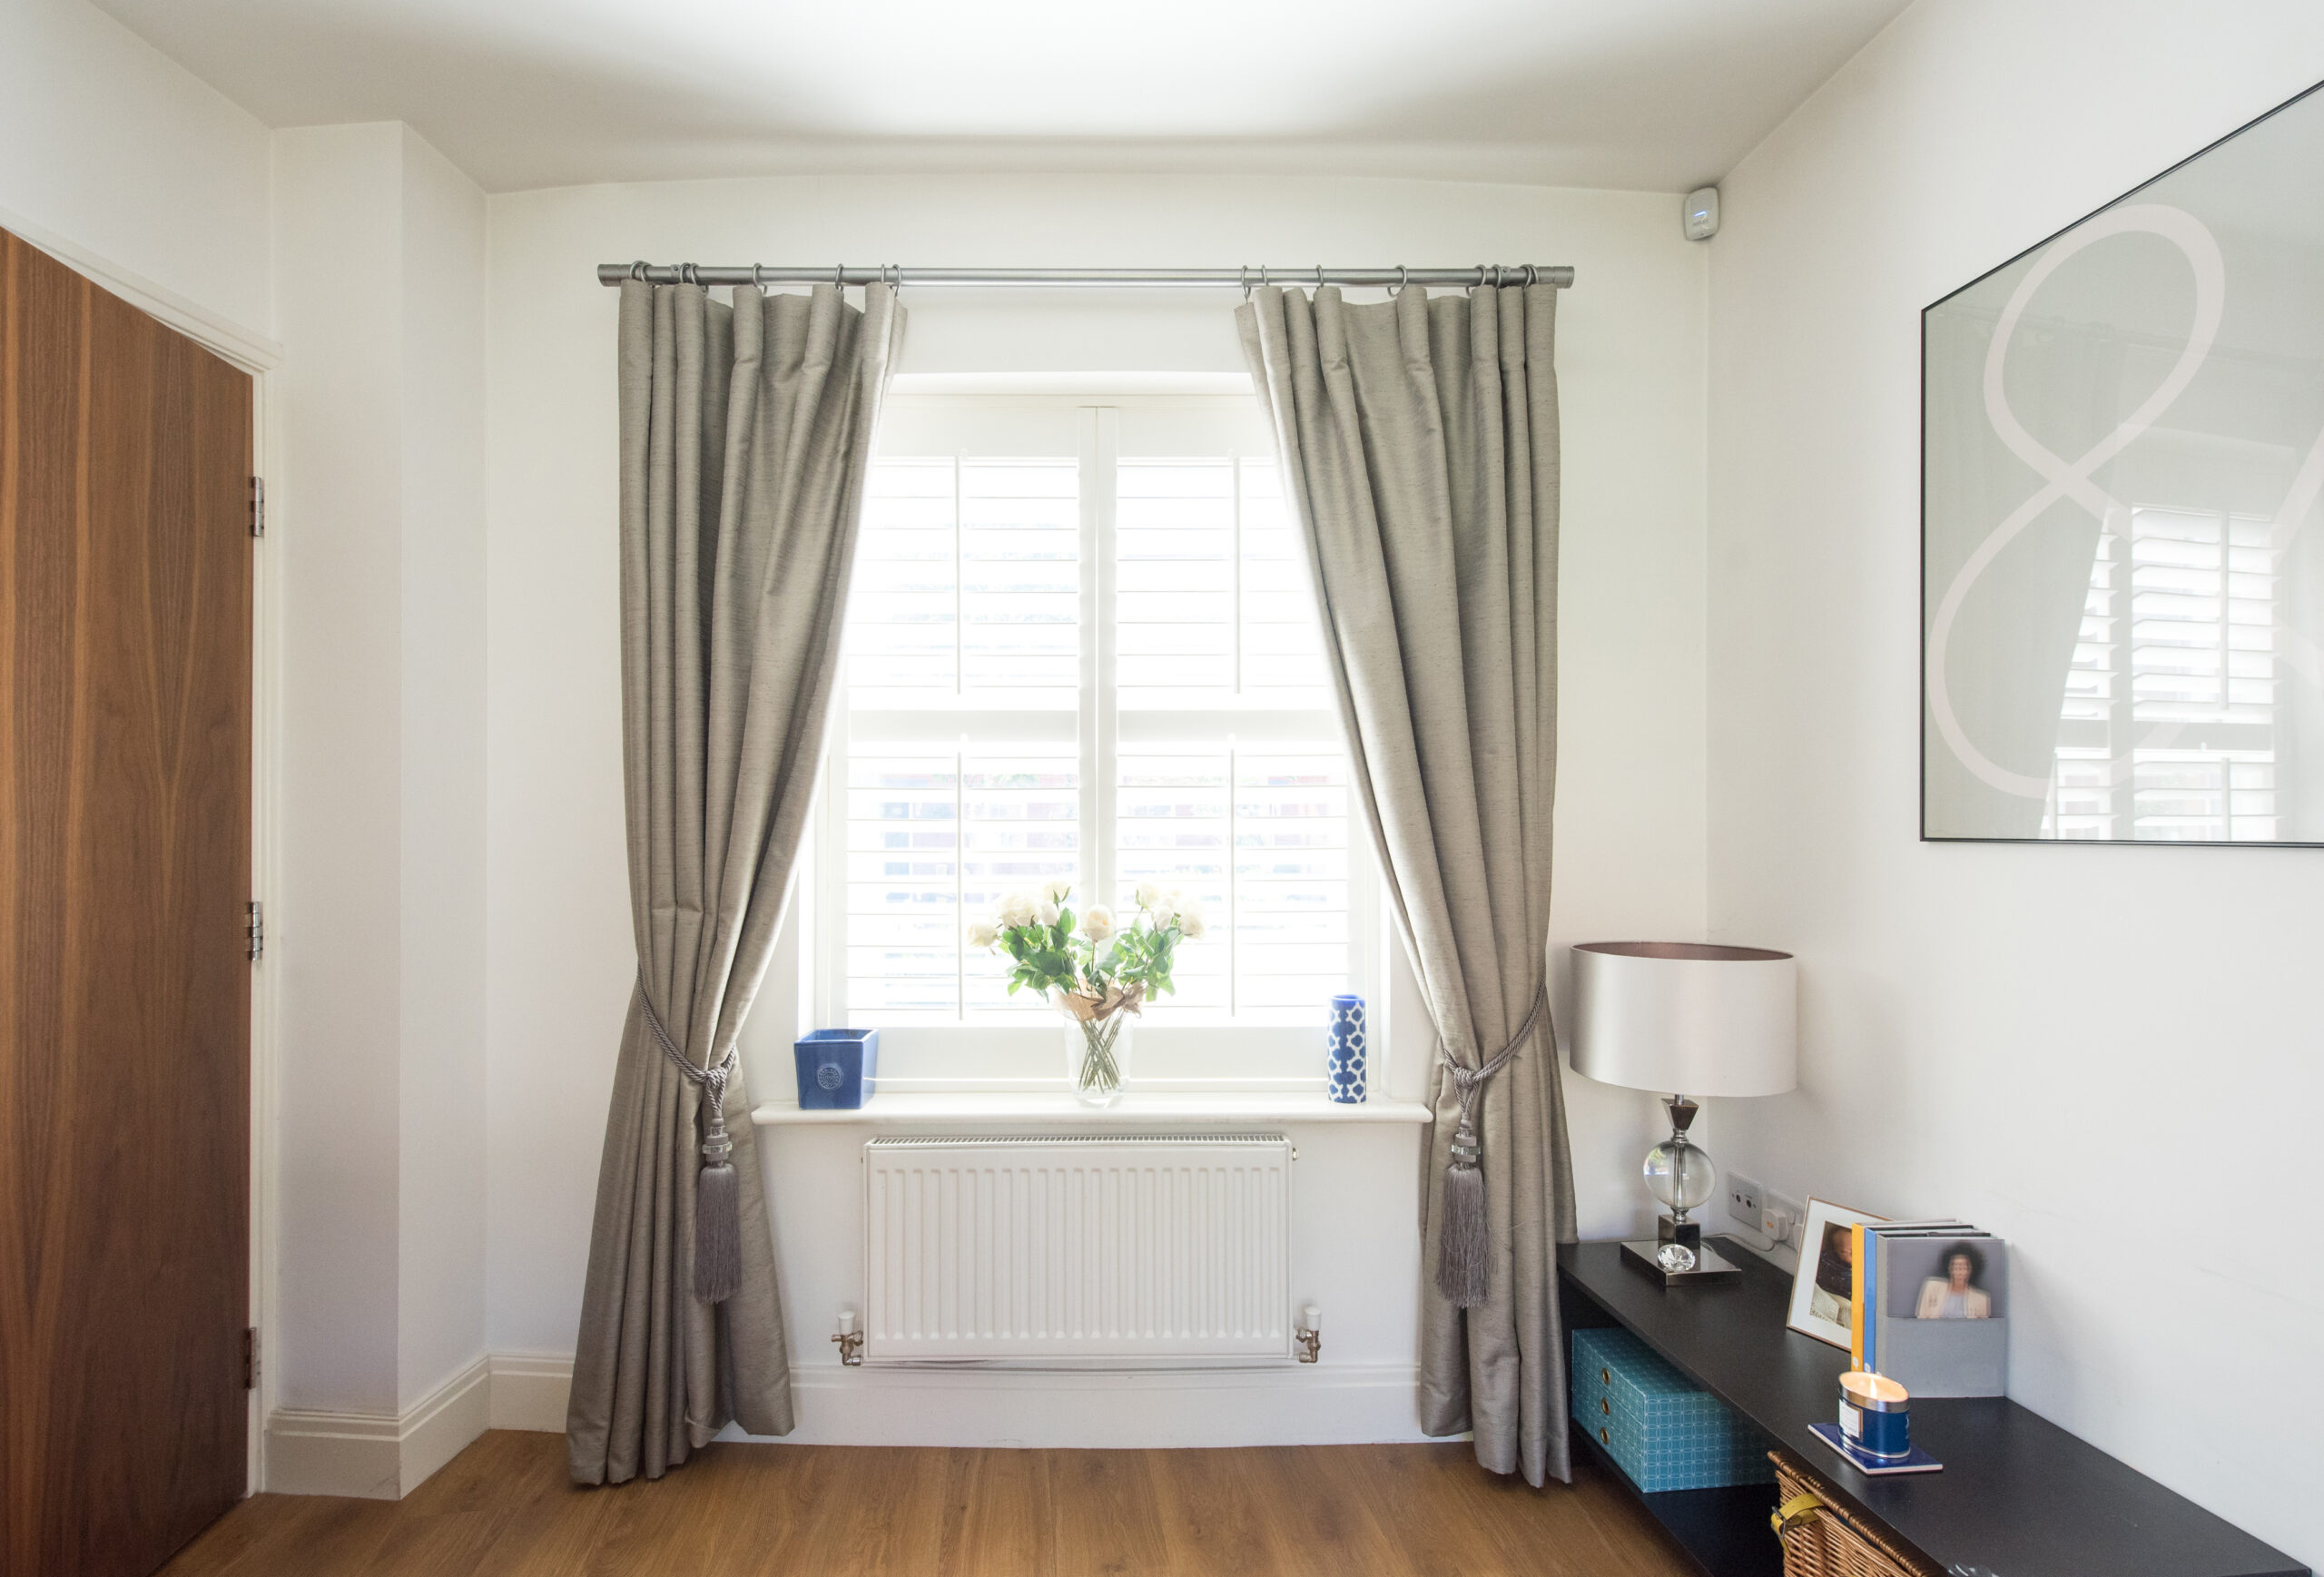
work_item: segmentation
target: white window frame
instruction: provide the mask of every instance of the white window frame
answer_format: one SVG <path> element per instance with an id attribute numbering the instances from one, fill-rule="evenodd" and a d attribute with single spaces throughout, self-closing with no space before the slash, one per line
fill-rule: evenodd
<path id="1" fill-rule="evenodd" d="M 1307 739 L 1344 745 L 1335 712 L 1230 707 L 1120 714 L 1114 698 L 1115 469 L 1124 458 L 1275 458 L 1256 399 L 1229 395 L 1092 393 L 891 395 L 877 447 L 882 458 L 1065 457 L 1077 460 L 1080 534 L 1081 668 L 1078 714 L 1057 713 L 1054 738 L 1078 740 L 1083 881 L 1109 896 L 1115 889 L 1115 768 L 1126 730 L 1132 744 L 1182 739 L 1192 719 L 1203 719 L 1205 744 L 1216 742 L 1220 714 L 1231 715 L 1229 765 L 1235 738 Z M 1131 1076 L 1137 1088 L 1165 1091 L 1316 1091 L 1324 1088 L 1323 1004 L 1314 1023 L 1298 1025 L 1196 1020 L 1138 1025 Z M 1030 1023 L 880 1024 L 869 1014 L 861 1026 L 881 1029 L 881 1089 L 893 1092 L 1054 1089 L 1064 1073 L 1063 1026 L 1049 1015 Z M 845 799 L 850 745 L 862 721 L 851 714 L 842 660 L 822 784 L 812 821 L 812 846 L 799 889 L 804 973 L 817 1025 L 847 1021 Z M 1365 996 L 1370 1020 L 1371 1083 L 1385 1085 L 1387 939 L 1374 851 L 1351 786 L 1348 808 L 1349 990 Z M 890 735 L 940 744 L 947 714 L 876 714 Z M 975 440 L 934 448 L 928 435 L 950 429 Z M 964 708 L 948 715 L 953 738 L 974 714 Z"/>

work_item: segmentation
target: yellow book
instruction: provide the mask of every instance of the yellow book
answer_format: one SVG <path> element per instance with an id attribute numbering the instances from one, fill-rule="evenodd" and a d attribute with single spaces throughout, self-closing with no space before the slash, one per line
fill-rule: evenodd
<path id="1" fill-rule="evenodd" d="M 1851 1286 L 1850 1321 L 1852 1369 L 1861 1371 L 1865 1368 L 1866 1348 L 1866 1328 L 1865 1302 L 1866 1290 L 1865 1276 L 1866 1228 L 1861 1223 L 1851 1227 Z"/>

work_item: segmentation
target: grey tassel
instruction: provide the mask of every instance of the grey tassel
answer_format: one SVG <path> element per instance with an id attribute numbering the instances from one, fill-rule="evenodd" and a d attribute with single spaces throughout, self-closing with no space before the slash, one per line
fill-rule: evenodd
<path id="1" fill-rule="evenodd" d="M 702 1302 L 715 1304 L 731 1296 L 739 1288 L 741 1273 L 739 1198 L 736 1174 L 729 1158 L 733 1148 L 724 1131 L 723 1114 L 723 1077 L 705 1090 L 705 1099 L 712 1101 L 709 1132 L 703 1148 L 704 1161 L 696 1180 L 694 1294 Z"/>
<path id="2" fill-rule="evenodd" d="M 707 1069 L 696 1068 L 683 1054 L 647 993 L 642 968 L 636 986 L 648 1026 L 662 1051 L 685 1079 L 703 1091 L 704 1140 L 701 1147 L 703 1164 L 697 1173 L 692 1289 L 696 1299 L 715 1305 L 738 1291 L 742 1274 L 738 1179 L 730 1160 L 733 1146 L 724 1126 L 724 1098 L 726 1085 L 738 1068 L 738 1052 L 733 1047 L 720 1062 Z"/>
<path id="3" fill-rule="evenodd" d="M 1437 1284 L 1443 1296 L 1457 1307 L 1477 1307 L 1486 1303 L 1489 1290 L 1489 1252 L 1484 1177 L 1477 1164 L 1480 1149 L 1465 1118 L 1453 1137 L 1443 1184 Z"/>
<path id="4" fill-rule="evenodd" d="M 1531 1010 L 1515 1034 L 1499 1052 L 1474 1069 L 1460 1065 L 1440 1041 L 1439 1055 L 1453 1082 L 1460 1115 L 1451 1144 L 1443 1180 L 1436 1284 L 1440 1292 L 1456 1307 L 1473 1308 L 1486 1304 L 1490 1290 L 1491 1251 L 1485 1178 L 1481 1168 L 1482 1145 L 1476 1129 L 1476 1106 L 1484 1086 L 1512 1060 L 1521 1044 L 1531 1036 L 1547 1004 L 1545 981 L 1537 989 Z"/>

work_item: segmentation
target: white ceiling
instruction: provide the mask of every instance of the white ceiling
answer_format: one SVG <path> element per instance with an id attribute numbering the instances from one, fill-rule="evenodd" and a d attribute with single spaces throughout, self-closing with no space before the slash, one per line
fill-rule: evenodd
<path id="1" fill-rule="evenodd" d="M 1241 0 L 96 0 L 97 4 L 273 126 L 403 119 L 492 191 L 609 181 L 834 170 L 1327 171 L 1678 191 L 1718 177 L 1903 7 L 1905 0 L 1357 0 L 1295 6 Z"/>

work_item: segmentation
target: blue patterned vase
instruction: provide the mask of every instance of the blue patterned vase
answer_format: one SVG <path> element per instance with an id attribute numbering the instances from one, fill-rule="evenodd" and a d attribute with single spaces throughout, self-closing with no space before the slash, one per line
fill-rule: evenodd
<path id="1" fill-rule="evenodd" d="M 1366 1098 L 1367 1040 L 1364 1000 L 1354 993 L 1334 996 L 1327 1032 L 1327 1092 L 1332 1101 L 1347 1104 L 1363 1103 Z"/>

